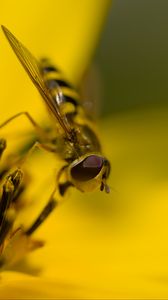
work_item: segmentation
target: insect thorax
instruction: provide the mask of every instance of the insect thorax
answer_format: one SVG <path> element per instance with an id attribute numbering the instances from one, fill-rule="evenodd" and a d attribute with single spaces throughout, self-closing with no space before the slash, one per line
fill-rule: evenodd
<path id="1" fill-rule="evenodd" d="M 62 153 L 64 157 L 61 157 L 64 159 L 69 162 L 71 162 L 79 157 L 89 153 L 100 153 L 101 149 L 100 144 L 94 132 L 89 126 L 85 125 L 78 125 L 74 130 L 74 141 L 70 142 L 66 139 L 65 140 L 66 146 L 65 148 L 65 143 L 62 148 L 63 152 L 60 153 Z"/>

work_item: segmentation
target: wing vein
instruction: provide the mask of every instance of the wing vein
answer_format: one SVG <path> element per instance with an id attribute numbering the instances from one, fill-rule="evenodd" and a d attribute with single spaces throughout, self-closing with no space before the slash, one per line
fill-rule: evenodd
<path id="1" fill-rule="evenodd" d="M 69 139 L 71 137 L 71 133 L 72 129 L 65 116 L 62 115 L 58 104 L 53 98 L 50 92 L 46 86 L 40 71 L 39 63 L 36 59 L 24 45 L 5 27 L 2 24 L 2 29 L 14 52 L 17 57 L 30 78 L 38 90 L 46 104 L 59 123 L 62 128 L 65 132 Z"/>

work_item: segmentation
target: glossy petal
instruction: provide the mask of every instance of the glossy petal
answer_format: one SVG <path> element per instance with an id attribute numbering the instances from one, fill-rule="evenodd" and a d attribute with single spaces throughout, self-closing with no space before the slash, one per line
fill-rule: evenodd
<path id="1" fill-rule="evenodd" d="M 92 1 L 87 0 L 82 2 L 78 1 L 27 1 L 23 2 L 18 0 L 14 2 L 8 1 L 2 3 L 0 13 L 1 23 L 9 28 L 36 56 L 47 55 L 53 58 L 56 63 L 74 83 L 78 83 L 87 67 L 94 51 L 104 20 L 110 5 L 110 1 L 106 0 Z M 12 271 L 2 271 L 0 277 L 0 298 L 2 299 L 45 298 L 78 298 L 85 294 L 85 285 L 73 281 L 57 272 L 57 262 L 51 258 L 55 252 L 54 248 L 57 243 L 53 242 L 53 232 L 50 226 L 55 227 L 55 212 L 43 228 L 37 232 L 41 235 L 40 239 L 46 240 L 47 246 L 46 250 L 39 250 L 35 253 L 40 254 L 39 259 L 33 254 L 29 257 L 30 261 L 22 262 Z M 1 72 L 0 76 L 1 84 L 1 119 L 5 119 L 15 113 L 22 111 L 29 111 L 36 120 L 47 119 L 45 107 L 33 86 L 17 61 L 1 32 Z M 40 163 L 41 155 L 35 163 L 37 175 L 42 175 L 40 179 L 36 181 L 37 187 L 33 188 L 34 192 L 39 189 L 41 181 L 47 176 L 53 176 L 53 159 L 49 153 L 46 162 Z M 48 187 L 39 195 L 36 209 L 30 207 L 21 218 L 27 226 L 40 209 L 46 201 L 46 196 L 51 192 L 50 180 L 43 184 Z M 2 130 L 1 135 L 8 138 L 15 137 L 15 133 L 28 127 L 27 121 L 22 120 L 14 122 L 6 130 Z M 46 174 L 41 168 L 42 164 L 45 167 L 52 166 Z M 8 148 L 12 150 L 12 144 L 7 139 Z M 55 168 L 58 168 L 58 164 L 54 159 Z M 66 249 L 62 249 L 61 252 L 67 253 Z M 54 183 L 54 177 L 51 183 L 51 185 Z M 31 171 L 32 166 L 28 165 Z M 50 252 L 50 247 L 54 250 Z"/>
<path id="2" fill-rule="evenodd" d="M 167 279 L 168 269 L 168 254 L 167 231 L 168 226 L 167 213 L 168 206 L 167 201 L 168 194 L 166 170 L 166 160 L 168 145 L 166 138 L 167 118 L 166 112 L 153 110 L 142 114 L 142 112 L 122 115 L 105 122 L 104 127 L 104 143 L 107 147 L 106 152 L 111 158 L 113 169 L 111 180 L 112 192 L 108 195 L 98 192 L 86 196 L 74 191 L 70 192 L 71 197 L 59 207 L 36 233 L 34 237 L 46 240 L 45 247 L 30 254 L 27 263 L 18 264 L 18 270 L 33 274 L 39 278 L 43 284 L 45 280 L 51 285 L 55 282 L 52 292 L 56 298 L 62 297 L 65 291 L 65 298 L 88 298 L 95 299 L 100 298 L 113 299 L 148 299 L 159 298 L 166 299 L 168 295 Z M 59 295 L 57 288 L 58 284 L 65 287 Z M 33 287 L 35 296 L 39 288 L 38 284 Z M 109 139 L 109 135 L 113 137 L 112 143 Z M 23 290 L 20 295 L 24 295 Z"/>

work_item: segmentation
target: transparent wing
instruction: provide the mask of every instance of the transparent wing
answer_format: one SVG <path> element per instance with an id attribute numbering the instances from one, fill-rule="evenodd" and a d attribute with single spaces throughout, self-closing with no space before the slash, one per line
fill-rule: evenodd
<path id="1" fill-rule="evenodd" d="M 101 115 L 101 104 L 103 97 L 103 90 L 101 74 L 99 69 L 96 64 L 91 64 L 87 70 L 85 72 L 81 81 L 79 88 L 80 89 L 81 101 L 84 107 L 86 112 L 92 119 L 97 118 Z"/>
<path id="2" fill-rule="evenodd" d="M 40 72 L 39 64 L 37 60 L 35 58 L 23 44 L 18 40 L 15 37 L 7 28 L 2 25 L 2 29 L 13 50 L 16 55 L 29 76 L 32 81 L 40 93 L 45 102 L 50 110 L 56 118 L 65 132 L 69 138 L 72 130 L 65 116 L 62 115 L 60 111 L 58 103 L 54 100 L 46 86 Z M 58 97 L 62 97 L 62 93 L 58 91 Z"/>

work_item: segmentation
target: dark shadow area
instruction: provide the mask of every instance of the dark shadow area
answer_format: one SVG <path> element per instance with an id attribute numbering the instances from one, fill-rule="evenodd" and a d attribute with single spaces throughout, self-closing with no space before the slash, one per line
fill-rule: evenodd
<path id="1" fill-rule="evenodd" d="M 120 0 L 116 1 L 114 0 L 111 11 L 109 15 L 101 41 L 100 45 L 97 51 L 95 59 L 100 71 L 103 88 L 102 115 L 106 115 L 127 110 L 157 106 L 167 105 L 168 99 L 168 87 L 167 83 L 168 75 L 168 41 L 167 37 L 168 27 L 168 1 L 164 0 L 136 0 Z"/>

